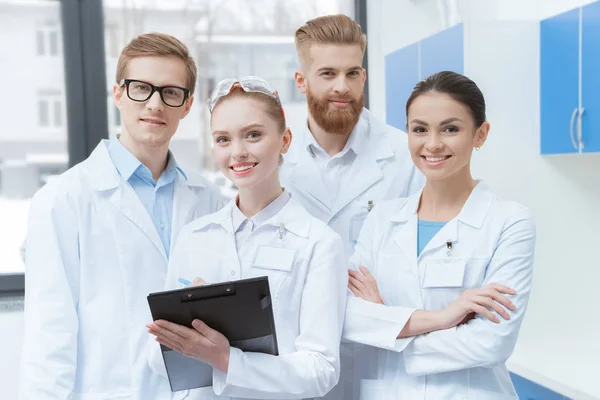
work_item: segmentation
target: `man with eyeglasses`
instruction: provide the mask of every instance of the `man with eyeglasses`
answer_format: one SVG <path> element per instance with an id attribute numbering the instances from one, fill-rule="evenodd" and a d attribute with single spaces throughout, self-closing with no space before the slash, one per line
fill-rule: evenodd
<path id="1" fill-rule="evenodd" d="M 26 256 L 25 331 L 20 388 L 20 399 L 117 399 L 146 400 L 171 398 L 168 380 L 152 372 L 148 365 L 146 347 L 148 335 L 143 326 L 152 321 L 146 298 L 148 293 L 163 290 L 170 253 L 181 227 L 195 218 L 218 210 L 223 204 L 218 188 L 201 177 L 184 172 L 169 151 L 169 143 L 180 122 L 188 113 L 192 104 L 196 78 L 196 66 L 185 45 L 174 37 L 157 33 L 138 36 L 127 45 L 119 58 L 114 89 L 114 101 L 122 115 L 122 133 L 118 138 L 101 142 L 87 159 L 41 189 L 33 198 L 30 212 Z"/>

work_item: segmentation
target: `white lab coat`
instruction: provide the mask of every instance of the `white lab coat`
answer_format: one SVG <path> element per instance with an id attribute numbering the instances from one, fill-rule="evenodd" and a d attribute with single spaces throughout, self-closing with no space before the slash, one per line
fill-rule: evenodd
<path id="1" fill-rule="evenodd" d="M 228 373 L 213 370 L 213 387 L 177 392 L 172 398 L 184 398 L 189 391 L 188 399 L 252 398 L 257 399 L 299 399 L 325 395 L 339 380 L 339 347 L 346 303 L 347 265 L 341 238 L 322 222 L 312 217 L 292 197 L 280 212 L 254 230 L 244 246 L 258 250 L 267 246 L 283 248 L 296 253 L 290 266 L 272 257 L 272 266 L 254 266 L 255 251 L 244 252 L 248 259 L 240 259 L 236 247 L 232 217 L 233 200 L 219 212 L 201 218 L 186 226 L 181 233 L 170 262 L 166 286 L 167 290 L 184 286 L 176 281 L 181 277 L 188 280 L 199 277 L 209 283 L 215 283 L 261 276 L 268 276 L 280 356 L 244 352 L 231 347 Z M 150 341 L 150 363 L 157 372 L 166 374 L 163 360 L 157 342 Z M 281 222 L 285 227 L 285 236 L 281 240 L 278 233 Z"/>
<path id="2" fill-rule="evenodd" d="M 294 132 L 294 139 L 280 171 L 280 179 L 283 185 L 304 207 L 313 216 L 325 222 L 345 240 L 347 255 L 350 256 L 365 218 L 368 214 L 368 202 L 373 201 L 375 205 L 382 200 L 411 196 L 424 185 L 424 177 L 415 167 L 409 153 L 406 133 L 383 123 L 375 118 L 370 111 L 364 108 L 356 128 L 359 134 L 367 135 L 366 148 L 361 149 L 351 168 L 348 187 L 340 187 L 339 195 L 332 204 L 330 200 L 331 196 L 323 180 L 311 153 L 308 149 L 310 131 L 306 125 Z"/>
<path id="3" fill-rule="evenodd" d="M 280 171 L 280 180 L 311 215 L 325 222 L 344 239 L 347 258 L 351 255 L 364 221 L 368 214 L 368 202 L 372 200 L 375 205 L 384 200 L 410 196 L 419 190 L 424 184 L 424 178 L 420 171 L 415 168 L 409 153 L 406 133 L 381 122 L 367 109 L 363 109 L 355 133 L 367 135 L 366 147 L 360 150 L 351 168 L 349 185 L 340 189 L 337 199 L 331 204 L 331 195 L 322 178 L 317 165 L 311 153 L 307 148 L 311 134 L 306 124 L 299 129 L 293 131 L 294 139 Z M 341 375 L 340 382 L 325 398 L 329 400 L 353 400 L 353 393 L 358 389 L 357 382 L 365 373 L 371 358 L 376 355 L 368 348 L 343 343 L 341 350 Z"/>
<path id="4" fill-rule="evenodd" d="M 520 204 L 500 199 L 481 181 L 475 188 L 458 216 L 446 224 L 417 257 L 417 210 L 421 193 L 406 199 L 399 199 L 378 204 L 368 217 L 351 260 L 351 266 L 365 265 L 375 277 L 385 306 L 349 296 L 343 335 L 344 339 L 376 347 L 379 352 L 377 362 L 371 366 L 372 376 L 360 382 L 360 399 L 374 400 L 419 399 L 427 400 L 450 399 L 471 399 L 484 400 L 517 399 L 505 363 L 512 353 L 527 306 L 531 287 L 535 240 L 535 228 L 529 211 Z M 499 283 L 515 289 L 517 294 L 509 297 L 518 309 L 514 312 L 508 311 L 512 319 L 495 324 L 479 315 L 473 320 L 461 326 L 404 339 L 395 339 L 415 310 L 443 310 L 466 289 L 482 287 L 490 283 Z M 447 242 L 453 243 L 449 255 Z"/>
<path id="5" fill-rule="evenodd" d="M 44 187 L 34 196 L 30 211 L 27 241 L 25 303 L 25 330 L 20 389 L 20 400 L 78 399 L 83 400 L 125 399 L 138 400 L 163 399 L 170 397 L 169 381 L 149 370 L 145 348 L 148 338 L 145 325 L 152 321 L 146 298 L 149 293 L 163 289 L 168 263 L 164 248 L 152 220 L 132 187 L 119 176 L 103 140 L 87 159 Z M 172 244 L 183 225 L 200 216 L 218 210 L 223 203 L 217 188 L 198 175 L 188 175 L 187 182 L 179 173 L 174 182 Z"/>

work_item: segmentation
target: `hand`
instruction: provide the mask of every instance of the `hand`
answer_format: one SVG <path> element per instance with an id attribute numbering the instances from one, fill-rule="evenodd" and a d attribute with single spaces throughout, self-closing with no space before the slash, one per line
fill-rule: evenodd
<path id="1" fill-rule="evenodd" d="M 158 320 L 148 325 L 147 324 L 148 332 L 157 337 L 156 341 L 186 356 L 206 363 L 224 372 L 227 372 L 229 364 L 230 344 L 227 338 L 201 321 L 196 319 L 192 323 L 193 329 L 163 320 Z"/>
<path id="2" fill-rule="evenodd" d="M 385 304 L 378 290 L 377 283 L 375 279 L 368 270 L 368 269 L 363 266 L 359 266 L 360 272 L 352 270 L 348 270 L 349 278 L 348 286 L 349 288 L 355 296 L 368 301 L 380 304 Z"/>
<path id="3" fill-rule="evenodd" d="M 199 277 L 195 277 L 192 282 L 192 286 L 202 286 L 207 284 L 204 280 Z"/>
<path id="4" fill-rule="evenodd" d="M 506 320 L 510 320 L 510 316 L 506 310 L 516 311 L 516 308 L 510 300 L 502 294 L 513 295 L 517 293 L 512 289 L 503 285 L 497 284 L 490 284 L 483 288 L 466 289 L 459 297 L 441 312 L 443 316 L 445 323 L 448 328 L 454 327 L 469 322 L 469 316 L 474 313 L 482 315 L 495 323 L 500 323 L 500 321 L 490 310 L 494 311 Z"/>

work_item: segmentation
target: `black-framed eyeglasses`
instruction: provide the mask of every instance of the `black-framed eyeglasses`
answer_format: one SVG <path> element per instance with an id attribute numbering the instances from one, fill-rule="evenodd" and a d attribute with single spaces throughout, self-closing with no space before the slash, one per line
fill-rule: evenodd
<path id="1" fill-rule="evenodd" d="M 167 106 L 174 107 L 181 107 L 189 96 L 191 90 L 176 86 L 156 86 L 148 82 L 132 79 L 122 79 L 119 84 L 121 86 L 125 85 L 126 87 L 128 97 L 132 100 L 138 102 L 144 102 L 151 98 L 154 93 L 158 91 L 162 100 Z"/>

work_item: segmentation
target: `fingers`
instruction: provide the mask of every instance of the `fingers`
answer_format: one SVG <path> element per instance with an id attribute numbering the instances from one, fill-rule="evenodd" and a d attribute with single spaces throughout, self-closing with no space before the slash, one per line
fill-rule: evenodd
<path id="1" fill-rule="evenodd" d="M 495 316 L 486 308 L 477 304 L 474 304 L 472 308 L 473 311 L 485 317 L 491 321 L 495 323 L 500 323 L 500 320 Z"/>
<path id="2" fill-rule="evenodd" d="M 350 284 L 348 286 L 352 293 L 358 298 L 365 299 L 363 294 L 354 286 Z"/>
<path id="3" fill-rule="evenodd" d="M 192 325 L 194 329 L 207 339 L 212 342 L 216 342 L 216 338 L 219 334 L 217 331 L 211 328 L 205 323 L 200 320 L 196 319 L 192 321 Z"/>
<path id="4" fill-rule="evenodd" d="M 496 302 L 501 304 L 508 309 L 512 311 L 516 311 L 516 307 L 509 299 L 497 292 L 493 291 L 490 296 Z"/>
<path id="5" fill-rule="evenodd" d="M 159 328 L 164 331 L 168 331 L 184 339 L 190 338 L 192 330 L 184 326 L 180 325 L 164 320 L 158 320 L 153 323 L 155 327 Z"/>
<path id="6" fill-rule="evenodd" d="M 349 285 L 351 285 L 358 289 L 360 292 L 365 294 L 366 296 L 369 292 L 367 287 L 364 283 L 357 279 L 352 276 L 349 276 Z"/>
<path id="7" fill-rule="evenodd" d="M 473 301 L 480 305 L 484 306 L 488 309 L 494 310 L 498 314 L 506 320 L 510 320 L 510 316 L 504 307 L 492 299 L 486 297 L 480 296 L 474 296 Z"/>
<path id="8" fill-rule="evenodd" d="M 495 283 L 492 283 L 486 286 L 486 287 L 495 289 L 497 292 L 511 295 L 515 295 L 516 291 L 513 289 L 507 286 Z"/>
<path id="9" fill-rule="evenodd" d="M 367 268 L 361 265 L 359 268 L 360 272 L 368 279 L 374 281 L 375 281 L 375 279 L 372 275 Z"/>
<path id="10" fill-rule="evenodd" d="M 203 279 L 199 277 L 195 277 L 192 282 L 192 286 L 201 286 L 206 285 L 206 283 Z"/>

